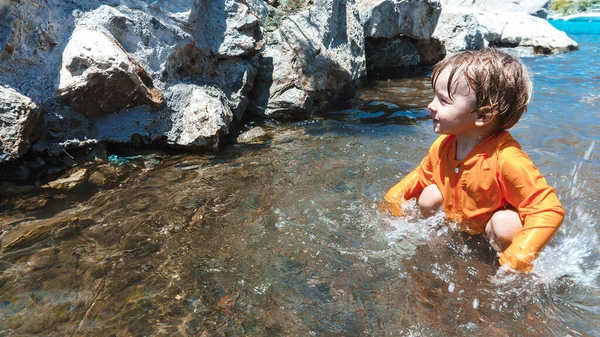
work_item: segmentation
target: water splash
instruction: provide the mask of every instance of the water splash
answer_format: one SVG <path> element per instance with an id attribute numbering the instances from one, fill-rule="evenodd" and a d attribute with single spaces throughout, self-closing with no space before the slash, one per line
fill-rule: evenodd
<path id="1" fill-rule="evenodd" d="M 576 163 L 571 173 L 572 178 L 567 185 L 568 195 L 559 197 L 563 202 L 566 213 L 565 219 L 554 240 L 542 251 L 535 264 L 533 272 L 540 275 L 541 279 L 550 282 L 568 274 L 583 285 L 596 286 L 600 274 L 600 258 L 598 230 L 598 224 L 594 212 L 585 202 L 589 198 L 586 194 L 588 183 L 587 177 L 595 171 L 588 162 L 594 153 L 595 141 L 593 141 L 583 155 L 583 159 Z"/>

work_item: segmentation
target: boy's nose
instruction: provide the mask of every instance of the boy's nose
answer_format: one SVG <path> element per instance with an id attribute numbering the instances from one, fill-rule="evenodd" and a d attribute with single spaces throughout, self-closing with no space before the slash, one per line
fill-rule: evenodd
<path id="1" fill-rule="evenodd" d="M 430 112 L 434 113 L 436 110 L 435 99 L 433 100 L 429 103 L 427 107 L 430 111 Z"/>

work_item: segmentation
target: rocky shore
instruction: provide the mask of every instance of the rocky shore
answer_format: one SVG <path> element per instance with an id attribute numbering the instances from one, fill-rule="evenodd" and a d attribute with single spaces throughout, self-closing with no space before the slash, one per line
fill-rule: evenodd
<path id="1" fill-rule="evenodd" d="M 577 43 L 545 21 L 550 1 L 422 0 L 182 0 L 173 2 L 129 0 L 86 0 L 75 2 L 28 0 L 16 1 L 0 0 L 0 181 L 17 181 L 43 179 L 91 160 L 107 161 L 107 145 L 124 144 L 192 150 L 218 148 L 227 136 L 234 136 L 244 121 L 259 118 L 282 120 L 303 119 L 340 101 L 370 75 L 395 68 L 430 66 L 449 53 L 492 46 L 516 48 L 531 54 L 553 54 L 577 49 Z M 252 141 L 252 135 L 241 137 L 239 141 Z"/>

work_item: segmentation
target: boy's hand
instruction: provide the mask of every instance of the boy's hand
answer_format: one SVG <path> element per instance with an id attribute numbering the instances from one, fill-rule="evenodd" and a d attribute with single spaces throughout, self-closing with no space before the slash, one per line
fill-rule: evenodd
<path id="1" fill-rule="evenodd" d="M 522 252 L 516 252 L 515 248 L 512 244 L 504 251 L 500 257 L 499 262 L 501 266 L 505 266 L 513 269 L 520 272 L 530 272 L 533 267 L 532 263 L 536 256 L 535 252 L 528 252 L 530 253 Z"/>
<path id="2" fill-rule="evenodd" d="M 378 206 L 379 206 L 380 210 L 389 213 L 394 216 L 403 216 L 404 214 L 403 210 L 402 209 L 402 203 L 400 202 L 393 203 L 386 200 L 380 202 Z"/>

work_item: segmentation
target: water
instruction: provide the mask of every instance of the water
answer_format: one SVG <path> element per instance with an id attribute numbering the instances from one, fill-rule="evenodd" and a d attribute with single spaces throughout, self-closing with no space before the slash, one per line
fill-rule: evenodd
<path id="1" fill-rule="evenodd" d="M 512 132 L 555 188 L 567 212 L 564 224 L 539 257 L 531 274 L 510 274 L 498 269 L 492 252 L 483 238 L 459 233 L 439 217 L 423 220 L 414 211 L 404 220 L 380 213 L 377 204 L 389 187 L 417 165 L 435 138 L 425 107 L 431 94 L 426 76 L 372 83 L 352 100 L 352 109 L 331 112 L 312 120 L 291 125 L 268 125 L 275 137 L 265 145 L 238 145 L 210 155 L 139 158 L 123 166 L 108 164 L 87 166 L 87 182 L 69 191 L 38 190 L 0 200 L 3 251 L 0 256 L 0 335 L 84 335 L 319 336 L 458 336 L 463 335 L 600 336 L 599 181 L 598 175 L 600 65 L 596 56 L 600 47 L 600 25 L 584 31 L 567 23 L 563 27 L 581 44 L 580 52 L 524 60 L 535 74 L 535 96 L 529 112 Z"/>

